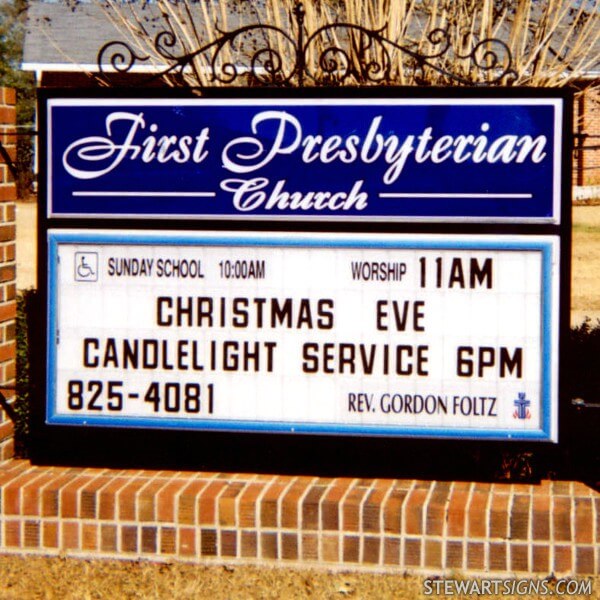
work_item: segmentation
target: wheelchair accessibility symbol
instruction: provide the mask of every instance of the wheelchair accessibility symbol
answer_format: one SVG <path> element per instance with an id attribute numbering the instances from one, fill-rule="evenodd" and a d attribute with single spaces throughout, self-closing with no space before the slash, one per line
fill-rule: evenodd
<path id="1" fill-rule="evenodd" d="M 79 281 L 94 282 L 98 280 L 98 254 L 91 252 L 75 252 L 75 281 Z"/>

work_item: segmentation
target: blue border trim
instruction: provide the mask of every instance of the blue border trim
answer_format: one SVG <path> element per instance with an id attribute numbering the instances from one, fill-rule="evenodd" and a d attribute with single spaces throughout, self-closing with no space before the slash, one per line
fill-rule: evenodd
<path id="1" fill-rule="evenodd" d="M 94 231 L 87 233 L 83 232 L 48 230 L 49 256 L 54 245 L 65 244 L 142 245 L 171 246 L 179 245 L 186 246 L 210 246 L 287 247 L 333 248 L 432 249 L 456 249 L 523 250 L 551 250 L 549 244 L 539 241 L 531 241 L 521 234 L 515 234 L 514 237 L 522 237 L 523 241 L 515 242 L 487 234 L 490 240 L 466 239 L 457 241 L 447 240 L 415 239 L 408 240 L 388 239 L 362 239 L 346 234 L 327 234 L 311 233 L 310 237 L 306 234 L 274 236 L 270 234 L 250 236 L 230 234 L 217 237 L 203 236 L 202 232 L 186 234 L 179 232 L 171 237 L 159 234 L 127 232 L 119 233 Z M 403 233 L 398 235 L 416 238 L 419 234 Z M 382 238 L 392 237 L 387 234 L 373 234 Z M 439 234 L 421 234 L 434 236 Z M 438 235 L 451 236 L 446 233 Z"/>
<path id="2" fill-rule="evenodd" d="M 549 438 L 543 430 L 531 430 L 520 432 L 514 430 L 441 428 L 389 427 L 380 425 L 352 424 L 342 426 L 328 423 L 292 423 L 244 421 L 218 421 L 214 420 L 194 421 L 179 419 L 148 418 L 122 419 L 118 418 L 93 416 L 87 418 L 81 417 L 71 417 L 62 415 L 49 418 L 47 424 L 66 425 L 103 426 L 126 428 L 137 428 L 173 429 L 239 433 L 243 432 L 256 433 L 279 433 L 335 435 L 359 435 L 369 437 L 416 437 L 458 439 L 518 440 L 547 441 Z"/>
<path id="3" fill-rule="evenodd" d="M 552 248 L 550 245 L 546 245 L 542 250 L 542 270 L 543 276 L 542 319 L 542 357 L 541 361 L 542 371 L 542 397 L 543 417 L 543 430 L 550 438 L 552 423 L 551 401 L 552 385 L 552 376 L 551 371 L 552 355 Z M 556 310 L 557 320 L 559 311 Z"/>
<path id="4" fill-rule="evenodd" d="M 402 234 L 406 239 L 358 239 L 342 234 L 331 236 L 312 234 L 311 238 L 285 235 L 278 237 L 267 234 L 263 236 L 230 235 L 208 237 L 201 233 L 181 234 L 166 237 L 160 234 L 125 232 L 80 232 L 48 231 L 47 382 L 47 424 L 58 425 L 101 426 L 127 428 L 175 429 L 204 431 L 341 435 L 353 435 L 385 437 L 408 437 L 529 441 L 552 441 L 552 377 L 551 373 L 553 312 L 552 295 L 552 264 L 553 250 L 551 241 L 533 240 L 524 236 L 522 241 L 506 240 L 490 237 L 489 241 L 480 239 L 444 240 L 416 239 L 410 234 Z M 189 246 L 218 246 L 344 248 L 500 250 L 515 250 L 538 251 L 542 253 L 542 396 L 540 405 L 542 412 L 542 429 L 522 431 L 489 429 L 390 427 L 380 425 L 320 423 L 296 423 L 268 421 L 202 420 L 151 418 L 121 418 L 109 416 L 69 416 L 56 414 L 57 305 L 58 301 L 58 249 L 61 244 L 145 245 L 166 246 L 178 245 Z"/>

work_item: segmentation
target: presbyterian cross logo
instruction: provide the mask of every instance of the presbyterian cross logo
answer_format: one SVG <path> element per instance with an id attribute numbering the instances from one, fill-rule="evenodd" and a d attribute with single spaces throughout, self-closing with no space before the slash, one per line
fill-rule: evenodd
<path id="1" fill-rule="evenodd" d="M 512 416 L 517 419 L 531 419 L 531 412 L 527 407 L 531 405 L 531 401 L 526 398 L 526 393 L 518 393 L 518 399 L 514 399 L 514 405 L 517 407 Z"/>

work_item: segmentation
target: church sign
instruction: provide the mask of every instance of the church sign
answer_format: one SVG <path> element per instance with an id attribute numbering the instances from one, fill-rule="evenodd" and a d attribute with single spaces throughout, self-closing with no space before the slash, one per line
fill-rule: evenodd
<path id="1" fill-rule="evenodd" d="M 558 441 L 559 347 L 568 314 L 568 164 L 564 151 L 569 109 L 566 96 L 534 90 L 385 91 L 279 93 L 192 97 L 93 94 L 86 97 L 45 91 L 41 103 L 46 177 L 41 221 L 40 286 L 46 299 L 46 389 L 42 428 L 131 428 L 235 433 L 541 441 Z"/>

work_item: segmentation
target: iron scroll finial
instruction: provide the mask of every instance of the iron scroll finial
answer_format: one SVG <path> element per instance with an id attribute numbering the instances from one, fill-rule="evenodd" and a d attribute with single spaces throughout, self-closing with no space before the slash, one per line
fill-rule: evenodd
<path id="1" fill-rule="evenodd" d="M 303 5 L 302 2 L 296 2 L 296 3 L 293 10 L 294 15 L 299 26 L 303 26 L 305 15 L 305 10 Z"/>
<path id="2" fill-rule="evenodd" d="M 355 23 L 337 22 L 324 24 L 311 32 L 306 30 L 304 5 L 298 1 L 292 10 L 291 19 L 295 26 L 296 36 L 277 26 L 256 22 L 228 31 L 219 31 L 220 35 L 211 41 L 191 50 L 177 52 L 178 40 L 172 29 L 161 30 L 154 38 L 152 55 L 164 66 L 145 79 L 147 83 L 165 77 L 182 77 L 187 73 L 198 72 L 198 58 L 209 72 L 198 78 L 219 85 L 239 84 L 244 77 L 247 83 L 254 86 L 359 85 L 394 84 L 393 61 L 403 56 L 401 68 L 412 75 L 417 84 L 430 85 L 431 73 L 441 82 L 467 86 L 511 84 L 519 77 L 513 68 L 510 48 L 502 40 L 491 38 L 476 42 L 468 52 L 462 54 L 454 48 L 449 31 L 438 27 L 424 36 L 429 50 L 423 50 L 412 44 L 391 40 L 383 35 L 384 27 L 375 31 Z M 103 45 L 98 54 L 97 60 L 100 78 L 109 84 L 111 73 L 130 73 L 138 63 L 151 61 L 151 55 L 141 56 L 125 41 L 112 41 Z"/>
<path id="3" fill-rule="evenodd" d="M 296 71 L 298 79 L 298 87 L 303 87 L 304 85 L 305 62 L 304 45 L 304 30 L 305 10 L 303 4 L 300 2 L 296 2 L 294 9 L 294 15 L 296 22 L 298 33 L 296 49 Z"/>

